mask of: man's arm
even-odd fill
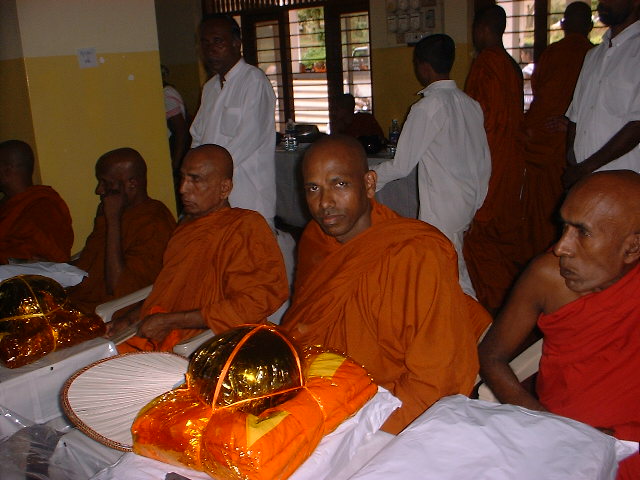
[[[143,319],[138,329],[138,335],[158,343],[163,341],[173,329],[206,329],[208,327],[199,309],[190,311],[166,313],[159,313],[150,315]]]
[[[533,261],[517,282],[507,303],[478,348],[480,365],[480,374],[500,402],[518,405],[534,410],[545,410],[538,400],[523,388],[509,364],[522,344],[535,328],[539,314],[543,312],[544,291],[548,286],[547,270],[553,267],[554,261],[557,269],[557,261],[552,254],[546,254]]]
[[[168,125],[173,137],[173,148],[171,154],[172,167],[174,171],[180,168],[182,159],[186,152],[187,148],[188,126],[185,119],[181,113],[180,113],[171,117],[167,121]]]
[[[417,103],[412,109],[406,121],[399,139],[396,153],[393,160],[384,162],[372,168],[378,175],[376,187],[377,191],[381,190],[387,183],[397,179],[406,177],[421,159],[431,143],[439,133],[440,125],[433,121],[433,112],[429,112]]]
[[[124,185],[120,182],[118,187],[118,191],[107,192],[102,198],[103,213],[105,217],[106,227],[105,264],[104,270],[105,272],[105,282],[106,290],[109,295],[113,295],[121,275],[125,267],[125,261],[122,246],[122,216],[124,211],[126,199],[124,189]]]
[[[566,187],[570,186],[581,178],[593,172],[615,160],[629,152],[640,144],[640,121],[631,121],[626,124],[602,147],[582,162],[578,164],[574,164],[568,168],[563,179]],[[567,155],[573,152],[573,139],[572,137],[571,150],[567,149]],[[573,136],[575,139],[575,124],[573,124]],[[569,142],[569,133],[568,131],[567,142]],[[573,160],[575,163],[575,156]]]

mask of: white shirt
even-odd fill
[[[456,87],[454,80],[443,80],[432,83],[420,92],[424,97],[413,105],[401,134],[394,159],[374,167],[378,175],[378,190],[391,181],[408,175],[414,167],[418,164],[418,185],[420,205],[419,218],[441,230],[453,243],[458,254],[461,286],[465,292],[473,294],[462,253],[463,237],[477,211],[482,205],[486,196],[491,169],[491,159],[485,131],[482,109],[478,103]]]
[[[610,29],[605,33],[601,44],[587,53],[574,93],[573,100],[566,114],[569,119],[576,124],[576,135],[574,145],[576,160],[579,164],[605,145],[627,122],[640,120],[640,21],[636,21],[612,39]],[[600,168],[599,170],[628,169],[640,172],[640,144],[626,154]]]
[[[200,107],[191,127],[192,148],[203,144],[215,144],[225,147],[232,156],[234,164],[233,188],[229,199],[231,206],[254,210],[262,214],[272,226],[276,210],[275,151],[275,96],[271,84],[262,71],[241,59],[225,75],[224,88],[221,88],[217,74],[204,85]]]

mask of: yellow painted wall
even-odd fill
[[[75,236],[74,251],[81,249],[92,228],[92,222],[99,199],[94,193],[95,185],[94,165],[99,156],[110,150],[126,146],[137,149],[147,161],[149,193],[152,197],[160,199],[172,209],[174,204],[170,171],[167,135],[157,52],[136,52],[132,53],[100,54],[103,61],[98,68],[79,69],[76,56],[26,58],[27,72],[30,84],[34,131],[36,135],[43,179],[60,193],[69,205],[73,220]]]
[[[412,61],[413,48],[396,42],[393,35],[389,35],[386,29],[386,19],[385,2],[378,0],[370,0],[370,24],[372,51],[373,89],[374,114],[385,130],[390,124],[392,119],[397,119],[403,122],[410,108],[420,97],[415,94],[423,88],[415,78]],[[442,5],[444,32],[452,37],[456,44],[456,59],[450,77],[462,88],[472,60],[472,49],[470,31],[471,13],[473,4],[472,0],[445,0]]]
[[[148,163],[148,193],[175,210],[163,99],[154,0],[14,0],[18,26],[14,30],[22,54],[23,73],[14,68],[16,80],[22,75],[22,82],[11,82],[11,96],[16,92],[28,100],[17,106],[27,116],[30,110],[33,141],[38,158],[43,183],[52,185],[67,202],[71,211],[75,236],[73,251],[81,249],[91,230],[98,200],[94,193],[95,186],[94,165],[100,155],[112,149],[126,146],[138,149]],[[91,68],[80,68],[76,54],[79,48],[95,48],[99,64]]]

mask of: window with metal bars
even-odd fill
[[[243,41],[243,52],[245,60],[260,67],[270,80],[277,98],[276,123],[278,130],[282,131],[289,117],[299,123],[309,123],[317,125],[320,130],[326,132],[330,131],[330,114],[333,98],[343,93],[352,93],[356,99],[356,110],[372,111],[373,107],[371,79],[372,64],[370,54],[368,0],[313,1],[309,0],[257,0],[253,1],[222,0],[203,2],[204,13],[228,13],[236,15],[242,27]]]
[[[530,79],[537,59],[546,46],[563,38],[563,34],[560,24],[564,11],[571,0],[497,0],[497,4],[504,8],[507,15],[507,25],[503,38],[504,47],[522,68],[524,80],[524,100],[525,110],[527,110],[533,98]],[[594,28],[589,36],[593,43],[600,43],[606,28],[598,19],[596,9],[598,0],[591,0],[590,4],[593,14]]]

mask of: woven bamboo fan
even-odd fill
[[[78,371],[65,383],[62,393],[62,402],[65,413],[78,429],[97,441],[112,448],[123,451],[131,451],[133,442],[130,430],[137,413],[150,401],[183,382],[188,366],[188,360],[178,355],[164,352],[143,352],[124,354],[98,361]]]

